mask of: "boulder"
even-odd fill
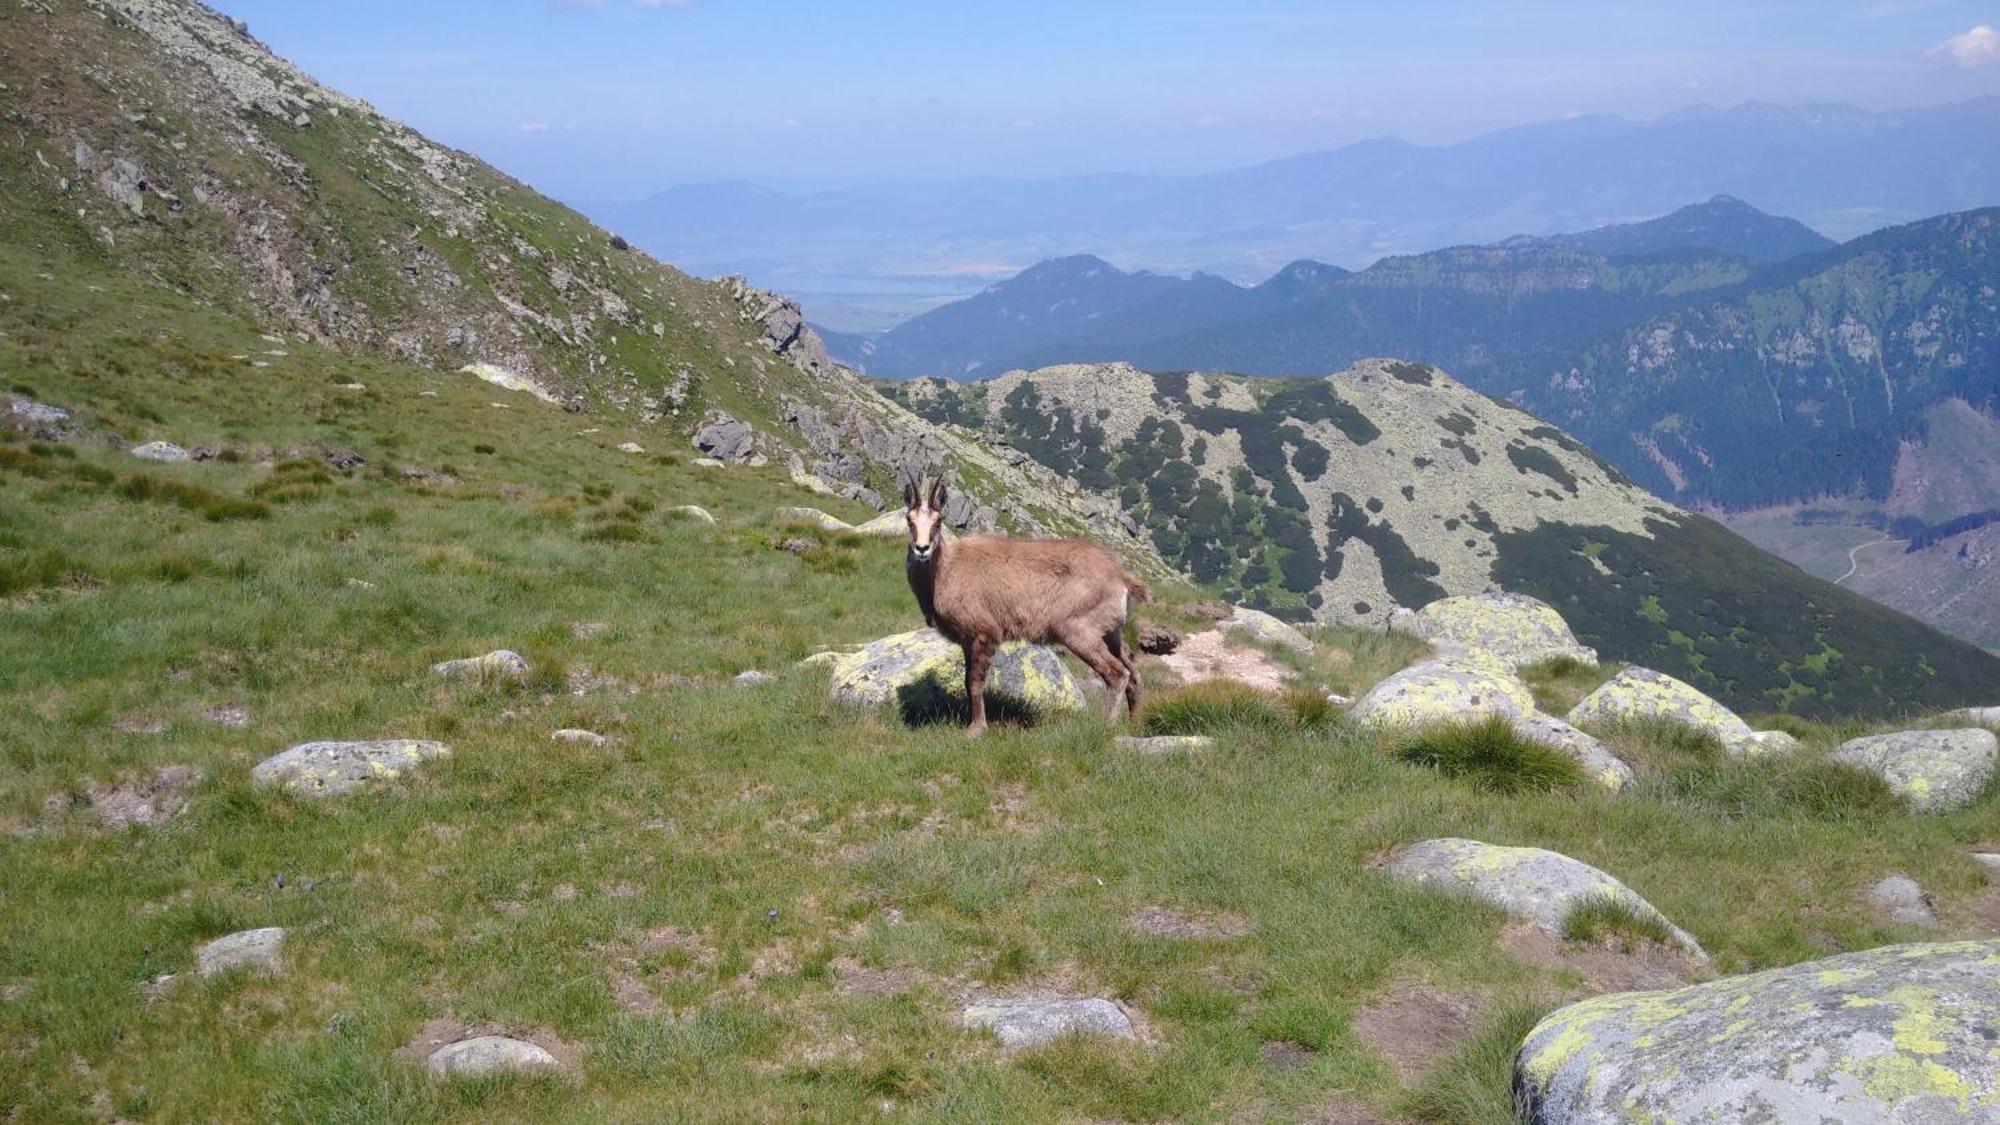
[[[600,747],[607,745],[608,741],[606,737],[596,732],[578,728],[564,728],[552,732],[551,737],[552,741]]]
[[[1514,732],[1525,741],[1559,751],[1576,760],[1590,778],[1604,788],[1619,791],[1634,778],[1632,769],[1595,738],[1562,720],[1538,712],[1524,717],[1513,717],[1510,721]]]
[[[706,509],[697,505],[681,505],[669,509],[669,514],[697,522],[713,525],[717,523],[715,517]]]
[[[1293,626],[1267,613],[1245,607],[1239,606],[1234,608],[1229,618],[1220,623],[1221,629],[1242,632],[1258,641],[1302,653],[1311,653],[1315,647],[1313,642]]]
[[[1211,737],[1194,735],[1174,736],[1119,736],[1113,741],[1119,748],[1150,756],[1166,756],[1204,751],[1212,748],[1216,742]]]
[[[780,507],[774,513],[779,523],[790,522],[811,524],[825,531],[834,532],[855,532],[855,527],[840,519],[815,508],[803,507]]]
[[[748,669],[737,674],[733,679],[734,683],[745,686],[756,686],[766,684],[774,681],[776,677],[771,673],[758,669]]]
[[[1013,1050],[1042,1045],[1068,1034],[1096,1035],[1130,1040],[1138,1038],[1132,1024],[1121,1008],[1110,1000],[1091,997],[1053,997],[1045,998],[984,998],[975,1000],[962,1010],[960,1024],[966,1028],[991,1031],[1006,1049]]]
[[[1936,926],[1938,921],[1930,897],[1916,881],[1905,875],[1897,874],[1882,879],[1867,888],[1863,897],[1889,921],[1897,924],[1925,927]]]
[[[196,949],[197,973],[204,978],[238,970],[274,974],[281,969],[281,954],[287,931],[279,927],[266,927],[232,933],[209,942]]]
[[[1661,923],[1676,944],[1701,961],[1708,959],[1699,944],[1630,888],[1603,871],[1562,854],[1538,848],[1498,846],[1461,838],[1442,838],[1415,843],[1396,854],[1386,868],[1392,876],[1415,885],[1436,887],[1472,895],[1546,932],[1561,936],[1567,916],[1576,908],[1594,900],[1613,899],[1641,918]]]
[[[447,679],[524,679],[531,673],[531,667],[525,659],[511,650],[496,650],[480,656],[439,662],[431,667],[432,672]]]
[[[71,413],[66,409],[29,400],[16,400],[9,405],[9,414],[16,423],[30,427],[60,426],[70,421]]]
[[[180,463],[189,461],[192,457],[187,450],[173,443],[164,441],[152,441],[134,447],[129,450],[130,455],[140,459],[161,463]]]
[[[1675,723],[1713,733],[1728,752],[1738,755],[1754,755],[1764,751],[1753,739],[1754,732],[1741,718],[1699,690],[1671,676],[1645,668],[1627,668],[1581,701],[1566,715],[1568,722],[1581,727],[1613,727],[1634,722],[1658,722]]]
[[[1671,990],[1605,995],[1557,1010],[1532,1029],[1515,1058],[1513,1082],[1518,1106],[1534,1125],[1647,1122],[1745,1122],[2000,1123],[2000,1074],[1993,1037],[2000,1024],[2000,940],[1891,946]]]
[[[1154,623],[1141,623],[1137,631],[1137,646],[1141,652],[1152,655],[1163,656],[1173,654],[1180,646],[1184,638],[1180,632],[1172,628]]]
[[[434,1076],[460,1076],[464,1077],[559,1068],[559,1061],[545,1049],[530,1042],[505,1036],[485,1035],[446,1044],[430,1054],[426,1061],[426,1070]]]
[[[635,442],[628,441],[619,444],[616,448],[621,452],[629,454],[644,454],[646,451],[644,447]]]
[[[2000,737],[1985,729],[1905,731],[1859,738],[1844,743],[1828,760],[1864,769],[1879,776],[1918,812],[1945,812],[1976,801],[1995,774],[1996,758],[2000,758]]]
[[[725,463],[748,461],[753,452],[754,432],[749,425],[726,414],[719,414],[695,432],[693,445],[707,456]]]
[[[1746,752],[1759,756],[1769,755],[1782,756],[1794,753],[1804,745],[1796,736],[1781,730],[1753,731],[1746,744]]]
[[[450,750],[439,742],[424,740],[384,740],[376,741],[318,741],[296,745],[259,763],[251,771],[252,782],[260,786],[281,786],[298,795],[315,797],[343,795],[375,781],[393,779],[425,760],[449,756]]]
[[[934,630],[924,629],[877,639],[853,653],[836,654],[826,659],[831,669],[830,688],[836,701],[872,707],[894,700],[907,711],[932,708],[947,699],[963,701],[964,662],[961,648]],[[993,659],[986,687],[988,699],[1002,698],[1036,713],[1084,709],[1086,699],[1076,679],[1052,649],[1015,641],[1001,647]]]
[[[853,528],[856,533],[868,536],[878,536],[886,538],[902,538],[908,534],[907,520],[903,511],[891,509]]]
[[[2000,706],[1993,707],[1976,707],[1959,709],[1947,713],[1940,718],[1948,722],[1995,728],[2000,728]]]
[[[2000,882],[2000,853],[1990,852],[1973,852],[1971,857],[1987,874],[1993,881]]]
[[[1563,657],[1593,666],[1598,662],[1595,650],[1579,643],[1560,614],[1548,604],[1530,596],[1507,593],[1487,593],[1443,598],[1429,603],[1416,613],[1410,630],[1421,638],[1443,645],[1458,645],[1489,654],[1515,668]]]
[[[1532,693],[1505,662],[1474,652],[1462,651],[1419,662],[1377,683],[1355,703],[1349,715],[1358,722],[1380,728],[1420,728],[1497,716],[1514,721],[1536,714],[1537,705]]]

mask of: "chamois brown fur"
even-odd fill
[[[1109,688],[1108,710],[1114,718],[1121,695],[1129,711],[1139,708],[1140,686],[1136,663],[1121,634],[1133,603],[1147,601],[1148,588],[1125,572],[1116,558],[1101,546],[1084,540],[1021,540],[987,536],[952,539],[945,534],[943,515],[947,490],[940,480],[925,495],[914,478],[904,479],[910,542],[905,571],[927,623],[964,649],[972,734],[985,728],[984,685],[993,654],[1001,644],[1012,641],[1063,645],[1097,673]]]

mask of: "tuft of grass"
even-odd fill
[[[258,500],[231,497],[200,485],[146,473],[134,473],[120,482],[117,489],[120,495],[133,501],[168,503],[197,514],[212,522],[269,518],[271,511],[269,505]]]
[[[1666,925],[1657,918],[1642,916],[1624,901],[1607,896],[1597,896],[1575,906],[1564,919],[1562,933],[1565,940],[1582,943],[1595,943],[1614,940],[1627,952],[1643,940],[1668,945],[1672,939]]]
[[[1641,776],[1664,776],[1691,765],[1712,765],[1725,759],[1722,743],[1712,732],[1669,720],[1646,719],[1629,721],[1593,731]]]
[[[1543,711],[1556,715],[1564,714],[1618,671],[1616,665],[1592,665],[1570,657],[1557,657],[1525,666],[1519,670],[1519,675],[1529,687]]]
[[[1882,820],[1904,814],[1908,809],[1881,778],[1864,770],[1822,759],[1707,761],[1684,765],[1653,783],[1662,798],[1723,819],[1742,821],[1792,817],[1831,822]]]
[[[1207,734],[1234,727],[1249,727],[1274,730],[1290,726],[1292,721],[1286,709],[1269,695],[1241,683],[1225,680],[1215,680],[1167,690],[1152,696],[1146,703],[1140,715],[1141,727],[1147,735],[1188,735]]]
[[[0,596],[9,596],[32,590],[60,585],[74,575],[88,574],[87,568],[63,551],[53,548],[43,548],[30,551],[0,551]]]
[[[1575,760],[1560,752],[1522,739],[1504,720],[1496,717],[1476,722],[1441,725],[1407,737],[1394,747],[1393,756],[1408,763],[1434,768],[1446,777],[1467,780],[1485,792],[1508,794],[1543,792],[1573,788],[1585,781],[1583,770]]]
[[[1403,1110],[1411,1119],[1431,1125],[1484,1125],[1521,1120],[1512,1092],[1514,1058],[1521,1043],[1547,1011],[1542,1005],[1518,1001],[1505,1007],[1490,1024],[1435,1070],[1407,1100]]]
[[[636,523],[614,520],[589,529],[582,534],[581,538],[587,541],[596,542],[625,543],[640,543],[653,541],[653,537]]]
[[[1283,705],[1290,714],[1293,724],[1303,729],[1322,732],[1337,730],[1345,725],[1345,712],[1329,700],[1323,692],[1301,687],[1290,690],[1282,698]]]

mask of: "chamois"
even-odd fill
[[[942,478],[934,481],[926,495],[914,474],[902,480],[909,536],[905,573],[927,623],[964,649],[970,722],[967,733],[975,736],[986,728],[984,688],[994,653],[1004,642],[1061,643],[1101,677],[1109,690],[1108,717],[1115,719],[1121,694],[1130,713],[1136,713],[1141,695],[1136,661],[1121,636],[1132,603],[1149,599],[1146,585],[1127,575],[1117,560],[1100,545],[1080,540],[1019,540],[988,536],[947,539],[943,522],[948,490]]]

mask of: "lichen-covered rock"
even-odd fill
[[[852,532],[856,530],[852,525],[818,509],[806,507],[781,507],[775,511],[775,518],[781,523],[790,522],[810,524],[828,532]]]
[[[853,527],[853,531],[861,535],[897,538],[905,536],[908,532],[905,514],[901,511],[892,509]]]
[[[1507,593],[1485,593],[1444,598],[1429,603],[1416,613],[1410,629],[1419,637],[1438,643],[1459,645],[1486,653],[1516,668],[1547,660],[1565,658],[1593,665],[1597,663],[1596,651],[1579,643],[1560,613],[1545,603],[1530,596]]]
[[[1938,921],[1930,896],[1915,880],[1905,875],[1898,874],[1883,878],[1867,888],[1863,897],[1889,921],[1897,924],[1928,927],[1935,926]]]
[[[1990,731],[1979,729],[1905,731],[1859,738],[1844,743],[1828,760],[1874,772],[1919,812],[1945,812],[1962,807],[1976,800],[1995,775],[1996,759],[2000,759],[2000,738]]]
[[[1991,728],[2000,728],[2000,706],[1963,708],[1949,712],[1941,717],[1947,722],[1962,723]]]
[[[173,443],[164,441],[151,441],[134,447],[129,450],[130,455],[140,459],[161,463],[182,463],[190,460],[191,456],[187,450]]]
[[[238,970],[272,974],[281,969],[281,955],[287,931],[280,927],[265,927],[232,933],[206,943],[196,950],[197,973],[204,978]]]
[[[1757,756],[1770,755],[1782,756],[1791,754],[1800,749],[1803,744],[1796,736],[1781,730],[1752,731],[1746,744],[1747,751]]]
[[[1676,944],[1704,962],[1707,956],[1695,939],[1677,927],[1653,906],[1613,876],[1571,857],[1539,848],[1492,845],[1468,839],[1444,838],[1415,843],[1396,854],[1387,865],[1391,875],[1410,883],[1467,893],[1547,932],[1560,935],[1571,911],[1588,902],[1610,899],[1621,904],[1637,916],[1663,925]]]
[[[1536,713],[1536,702],[1531,691],[1504,662],[1472,651],[1461,651],[1414,664],[1377,683],[1355,703],[1349,715],[1358,722],[1381,728],[1420,728],[1497,716],[1511,720],[1525,718]]]
[[[259,763],[251,772],[253,783],[262,786],[281,786],[301,796],[333,796],[349,793],[372,782],[396,778],[423,761],[450,755],[450,750],[439,742],[424,740],[385,740],[377,741],[317,741],[296,745]]]
[[[714,516],[706,509],[697,505],[681,505],[669,509],[669,514],[681,518],[697,522],[713,525],[717,522]]]
[[[545,402],[559,405],[562,399],[535,379],[495,364],[481,362],[468,364],[460,368],[461,373],[470,374],[486,382],[504,389],[526,393]]]
[[[609,740],[603,735],[587,729],[577,728],[564,728],[553,731],[550,737],[552,741],[600,747],[607,745]]]
[[[908,710],[924,710],[946,699],[963,700],[964,663],[962,650],[933,629],[924,629],[877,639],[853,653],[834,654],[824,660],[831,668],[830,688],[840,702],[868,706],[894,701]],[[1002,646],[993,658],[986,687],[988,699],[1003,698],[1036,713],[1081,709],[1086,705],[1082,689],[1056,653],[1048,647],[1015,642]]]
[[[1212,737],[1193,735],[1143,737],[1137,736],[1119,736],[1114,741],[1119,748],[1150,756],[1165,756],[1197,752],[1211,749],[1215,743]]]
[[[1004,1047],[1011,1050],[1041,1045],[1067,1034],[1097,1035],[1125,1039],[1137,1038],[1129,1017],[1113,1002],[1100,998],[1055,997],[1051,998],[988,998],[976,1000],[962,1009],[961,1026],[994,1032]]]
[[[1699,690],[1671,676],[1645,668],[1627,668],[1581,701],[1566,717],[1570,723],[1583,727],[1609,727],[1638,722],[1670,722],[1714,733],[1729,753],[1750,756],[1764,751],[1753,739],[1754,732],[1741,718]]]
[[[1529,1033],[1514,1062],[1516,1100],[1534,1125],[1589,1125],[1636,1122],[1966,1123],[2000,1125],[2000,1065],[1996,1065],[1994,1030],[2000,1027],[2000,940],[1891,946],[1670,990],[1601,996],[1555,1011]]]
[[[1619,791],[1632,780],[1633,770],[1594,737],[1562,720],[1538,712],[1524,717],[1512,718],[1511,725],[1516,734],[1526,741],[1559,751],[1575,759],[1593,781],[1606,789]]]
[[[1302,653],[1312,653],[1315,643],[1293,626],[1267,613],[1246,607],[1239,606],[1234,608],[1230,617],[1220,623],[1220,629],[1243,632],[1258,641]]]
[[[69,422],[72,413],[63,408],[30,400],[16,400],[9,404],[9,415],[16,423],[30,427],[59,426]]]
[[[480,656],[446,661],[434,664],[431,670],[435,674],[448,679],[524,679],[532,672],[529,663],[518,654],[510,650],[496,650]]]
[[[476,1076],[560,1067],[558,1060],[545,1049],[531,1042],[504,1036],[486,1035],[457,1041],[439,1048],[428,1057],[425,1068],[434,1076]]]

